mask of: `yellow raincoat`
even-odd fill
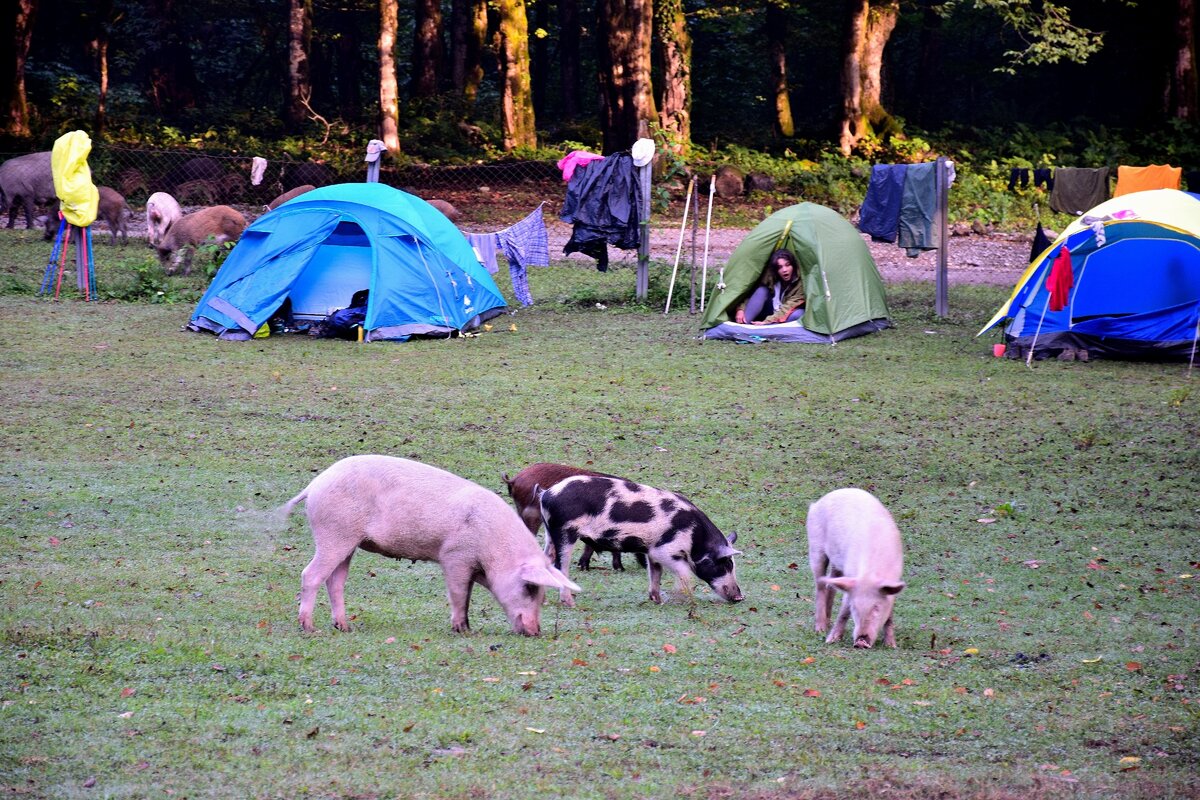
[[[92,182],[87,159],[92,146],[90,138],[85,132],[76,130],[63,135],[56,140],[53,147],[51,163],[55,192],[60,201],[61,211],[67,222],[78,227],[88,227],[95,221],[98,210],[98,189]]]

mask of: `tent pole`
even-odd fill
[[[715,189],[715,173],[710,179],[710,183],[707,212],[703,257],[700,302],[700,313],[703,314],[705,310],[705,299],[707,291],[707,270],[709,250],[709,241],[714,193]]]
[[[694,176],[689,182],[685,199],[683,218],[681,226],[668,294],[664,308],[664,315],[668,314],[670,306],[684,239],[687,223],[688,213],[691,203],[692,194],[695,184]]]
[[[1194,365],[1197,347],[1197,340],[1200,340],[1200,314],[1198,314],[1196,327],[1193,339],[1193,343],[1189,360],[1188,375],[1188,379],[1191,380]]]
[[[690,269],[689,314],[693,316],[696,312],[696,253],[698,230],[699,208],[699,186],[693,196],[693,209]]]

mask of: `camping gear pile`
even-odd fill
[[[462,233],[440,212],[421,198],[377,182],[330,185],[302,194],[259,218],[245,230],[199,303],[187,327],[234,339],[250,339],[290,300],[290,317],[299,324],[325,321],[340,310],[353,307],[355,294],[368,290],[359,330],[362,340],[406,340],[414,336],[452,336],[468,331],[502,312],[506,302]]]
[[[831,343],[891,327],[882,279],[869,250],[856,228],[833,209],[806,202],[777,211],[755,227],[735,249],[719,278],[717,291],[706,308],[701,324],[706,339],[728,339],[751,342],[770,340],[796,342]],[[739,324],[731,321],[737,306],[761,280],[773,250],[788,249],[797,257],[807,299],[805,315],[798,321],[769,325]]]
[[[1168,188],[1126,194],[1101,203],[1070,224],[1032,263],[1017,283],[1010,297],[979,334],[1008,319],[1003,329],[1007,356],[1028,361],[1050,357],[1084,360],[1097,356],[1149,359],[1195,359],[1200,327],[1200,196]]]

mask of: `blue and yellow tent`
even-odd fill
[[[1200,330],[1200,196],[1168,188],[1128,194],[1105,201],[1071,223],[1046,250],[1035,258],[1017,283],[1009,299],[980,331],[980,335],[1005,319],[1004,335],[1010,354],[1043,358],[1067,350],[1086,350],[1090,356],[1119,357],[1143,359],[1194,359]],[[1070,256],[1070,287],[1057,302],[1051,302],[1053,266],[1065,247]]]
[[[254,333],[290,298],[292,315],[299,320],[322,320],[331,312],[348,307],[356,291],[369,290],[363,329],[365,340],[405,340],[415,335],[443,336],[468,330],[502,311],[504,298],[462,233],[439,211],[418,197],[379,183],[335,184],[305,193],[267,213],[248,226],[195,309],[189,328],[208,331],[230,338],[246,338]]]

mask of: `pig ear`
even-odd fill
[[[535,499],[540,503],[541,497],[545,490],[536,482],[533,487],[532,494]]]
[[[732,532],[728,538],[729,543],[732,544],[736,542],[738,534],[736,532]]]
[[[820,587],[831,587],[844,592],[849,592],[853,590],[856,585],[856,579],[852,577],[844,576],[835,578],[825,577],[819,578],[817,582]]]
[[[892,584],[888,584],[880,587],[881,592],[886,595],[895,595],[901,592],[905,588],[906,584],[902,581]]]
[[[518,572],[518,577],[525,582],[541,586],[568,590],[574,592],[581,592],[582,588],[572,582],[555,567],[531,563],[527,563],[522,565]]]
[[[726,546],[719,549],[718,554],[718,558],[732,557],[738,555],[742,555],[742,551],[736,549],[731,547]]]

